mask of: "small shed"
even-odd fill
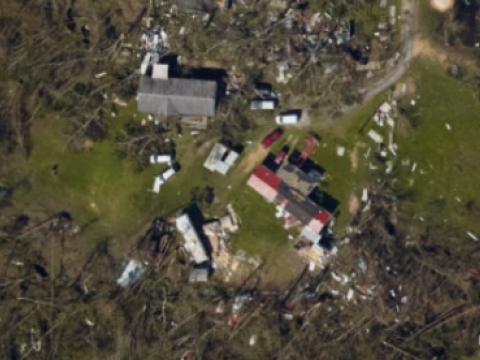
[[[209,272],[208,268],[204,267],[194,267],[190,270],[189,277],[189,282],[192,283],[203,282],[207,282],[209,277]]]
[[[228,149],[224,144],[216,143],[212,149],[209,155],[204,163],[204,167],[213,172],[217,172],[223,175],[227,174],[230,168],[235,162],[239,156],[239,154],[233,150]]]

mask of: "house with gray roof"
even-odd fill
[[[170,116],[193,117],[214,117],[217,98],[217,83],[213,81],[173,78],[151,78],[144,75],[140,81],[137,100],[138,100],[138,111],[148,113]]]

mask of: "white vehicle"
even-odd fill
[[[171,164],[172,162],[172,156],[168,155],[151,155],[150,158],[150,164],[154,165],[157,164]]]
[[[275,100],[254,100],[250,101],[250,109],[253,110],[273,110],[276,108],[276,104]]]
[[[289,125],[296,124],[300,122],[300,115],[301,114],[297,113],[287,112],[289,113],[282,113],[276,116],[275,120],[276,124],[281,125]]]

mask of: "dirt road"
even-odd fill
[[[402,22],[401,31],[401,47],[399,51],[400,56],[395,67],[391,70],[383,77],[372,84],[360,90],[363,95],[363,101],[361,104],[347,105],[342,105],[341,112],[345,115],[359,108],[379,93],[399,80],[404,75],[408,68],[413,55],[413,48],[418,27],[419,16],[418,12],[419,8],[418,0],[402,0],[402,7],[401,18]],[[322,121],[321,125],[327,126],[334,122],[334,117],[328,117]]]
[[[364,94],[364,100],[365,102],[369,100],[389,86],[390,86],[401,78],[408,68],[412,58],[414,41],[418,26],[418,0],[402,0],[402,9],[401,18],[402,22],[401,33],[401,43],[400,56],[395,67],[381,79],[365,88],[360,91]]]

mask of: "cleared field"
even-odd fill
[[[478,122],[480,110],[480,102],[476,100],[470,86],[464,82],[453,78],[447,75],[445,66],[432,61],[418,59],[414,62],[408,75],[414,78],[418,86],[415,96],[416,104],[412,113],[416,118],[411,129],[397,140],[399,147],[399,160],[409,160],[409,165],[397,166],[399,193],[403,196],[402,207],[405,218],[421,224],[418,218],[423,218],[430,228],[437,228],[453,239],[467,239],[466,230],[478,235],[480,231],[478,220],[480,210],[478,185],[480,181],[480,159],[478,155],[478,140],[480,133]],[[404,104],[405,109],[412,105]]]

